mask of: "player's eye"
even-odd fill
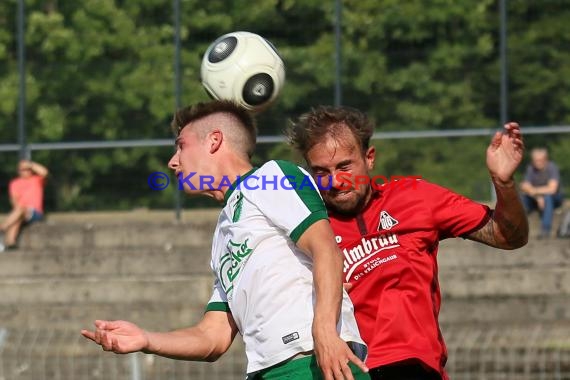
[[[326,171],[318,169],[313,171],[314,175],[318,177],[322,177],[327,175]]]

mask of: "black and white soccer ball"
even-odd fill
[[[215,40],[207,49],[202,60],[201,69],[201,81],[208,94],[216,99],[228,99],[236,102],[253,113],[258,113],[270,106],[277,98],[283,87],[285,80],[285,68],[284,63],[277,50],[269,41],[259,35],[243,31],[238,31],[223,35]]]

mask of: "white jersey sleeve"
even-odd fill
[[[315,222],[322,219],[329,219],[322,199],[315,183],[309,174],[301,168],[287,161],[274,160],[267,163],[256,173],[259,177],[258,182],[260,190],[250,193],[253,202],[267,218],[277,226],[285,231],[290,238],[296,243],[302,234]]]
[[[206,311],[219,311],[230,312],[229,304],[226,293],[224,292],[218,279],[216,278],[214,282],[212,295],[206,307]]]

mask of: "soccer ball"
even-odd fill
[[[282,89],[285,79],[285,70],[283,61],[276,49],[269,41],[256,34],[243,31],[239,31],[226,34],[215,40],[207,49],[202,60],[201,69],[201,81],[208,94],[216,99],[226,99],[234,101],[253,113],[258,113],[270,106],[276,99]]]

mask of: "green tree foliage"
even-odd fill
[[[161,0],[124,1],[120,0],[26,0],[26,126],[28,142],[93,141],[170,138],[169,122],[175,107],[173,2]],[[342,4],[342,75],[343,103],[364,110],[376,121],[378,131],[479,128],[491,131],[499,127],[499,17],[497,0],[450,1],[344,0]],[[277,46],[287,65],[287,82],[278,103],[259,117],[261,135],[279,135],[289,121],[316,104],[333,104],[335,79],[334,0],[227,0],[213,1],[181,0],[182,42],[182,102],[186,104],[209,99],[199,83],[200,62],[205,49],[217,36],[240,29],[262,34]],[[570,120],[570,10],[567,0],[524,1],[512,0],[508,2],[510,117],[526,125],[568,125]],[[172,207],[175,188],[160,192],[149,191],[146,177],[154,171],[165,171],[171,151],[170,147],[34,152],[33,158],[48,165],[53,173],[47,200],[53,210],[149,207]],[[458,139],[419,139],[376,141],[378,155],[376,174],[419,175],[479,199],[488,197],[489,191],[484,155],[489,138],[466,138]],[[7,0],[0,2],[0,144],[17,142],[18,72],[16,22],[17,0]],[[566,177],[570,179],[570,144],[566,136],[527,136],[527,146],[548,145]],[[300,160],[288,147],[261,144],[255,157],[257,162],[276,157]],[[14,173],[16,153],[0,153],[0,195],[4,200],[7,179]],[[186,205],[207,204],[190,201]]]

